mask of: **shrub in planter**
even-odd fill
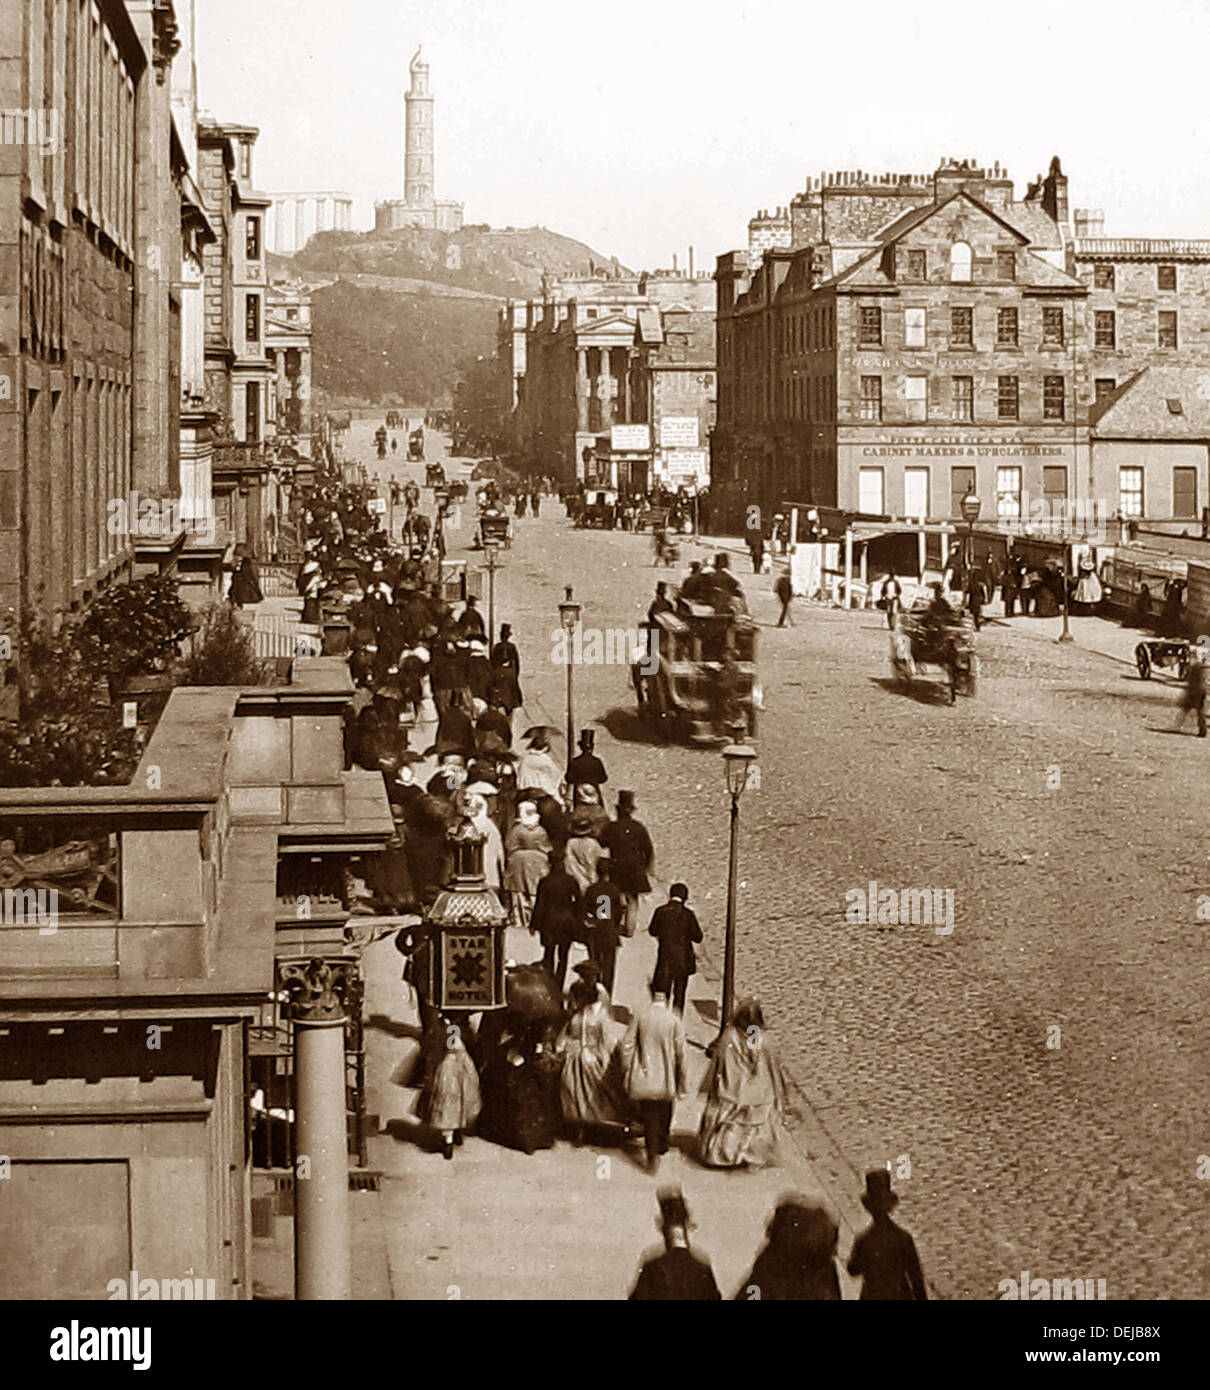
[[[256,657],[251,630],[239,621],[236,611],[229,604],[219,603],[207,609],[193,637],[191,649],[179,667],[178,680],[180,684],[190,686],[255,685],[269,683],[270,673],[264,663]]]

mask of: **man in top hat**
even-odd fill
[[[607,775],[604,765],[594,752],[595,734],[590,728],[581,731],[579,738],[580,753],[569,762],[566,781],[570,788],[586,784],[591,784],[599,787],[607,781]]]
[[[618,793],[616,818],[601,829],[598,836],[604,848],[611,854],[612,881],[622,894],[625,908],[622,930],[626,937],[634,936],[637,923],[639,897],[651,891],[649,876],[654,864],[654,847],[645,826],[634,817],[635,800],[633,791],[621,789]]]
[[[687,906],[688,887],[680,882],[671,884],[668,901],[655,911],[648,931],[659,943],[654,979],[657,986],[669,995],[676,1010],[683,1013],[688,980],[696,971],[694,944],[702,941],[702,931],[695,914]]]
[[[694,1254],[689,1246],[688,1231],[692,1225],[684,1198],[679,1189],[666,1189],[657,1194],[660,1210],[659,1226],[664,1237],[664,1252],[645,1261],[630,1297],[630,1301],[721,1301],[721,1296],[709,1262]]]
[[[648,1171],[654,1174],[662,1157],[668,1150],[675,1101],[686,1094],[685,1033],[681,1017],[669,1007],[668,996],[658,975],[650,986],[651,1001],[648,1008],[637,1013],[619,1046],[626,1091],[642,1118]]]
[[[685,600],[700,603],[709,603],[712,593],[712,585],[710,579],[703,571],[701,561],[691,561],[689,573],[678,590],[678,597]]]
[[[485,638],[486,634],[482,616],[477,609],[476,600],[473,596],[468,596],[462,613],[458,619],[458,627],[465,636],[474,636]]]
[[[927,1301],[927,1292],[915,1245],[911,1235],[891,1220],[890,1215],[899,1199],[892,1190],[890,1175],[884,1168],[866,1173],[866,1191],[860,1200],[873,1217],[872,1225],[856,1238],[847,1267],[850,1275],[862,1278],[861,1300]]]

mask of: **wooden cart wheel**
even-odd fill
[[[1141,678],[1145,680],[1150,678],[1152,665],[1149,651],[1145,643],[1141,643],[1136,646],[1135,654],[1136,664]]]

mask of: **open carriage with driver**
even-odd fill
[[[747,614],[718,611],[710,605],[685,602],[675,611],[662,612],[641,629],[647,646],[634,654],[630,670],[641,717],[657,722],[673,737],[686,737],[697,743],[715,743],[733,738],[738,728],[755,737],[761,697],[756,665],[757,623]]]
[[[977,658],[975,654],[973,620],[968,611],[953,608],[942,599],[935,599],[926,606],[917,606],[900,614],[895,628],[890,635],[892,675],[903,685],[914,681],[921,673],[921,668],[929,666],[940,668],[946,681],[949,705],[953,705],[958,695],[975,696],[977,680]]]

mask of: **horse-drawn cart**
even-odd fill
[[[643,629],[647,646],[633,656],[631,672],[641,717],[660,722],[674,736],[686,736],[697,743],[712,743],[733,738],[738,727],[755,736],[760,692],[756,663],[757,624],[747,615],[719,612],[710,606],[689,602],[676,611],[658,613],[653,622]]]
[[[891,666],[894,677],[903,685],[914,681],[926,666],[938,667],[943,671],[948,691],[948,703],[953,705],[958,695],[974,696],[977,682],[977,660],[974,649],[973,621],[967,612],[954,610],[941,614],[930,608],[916,608],[901,613],[896,629],[891,633]]]

